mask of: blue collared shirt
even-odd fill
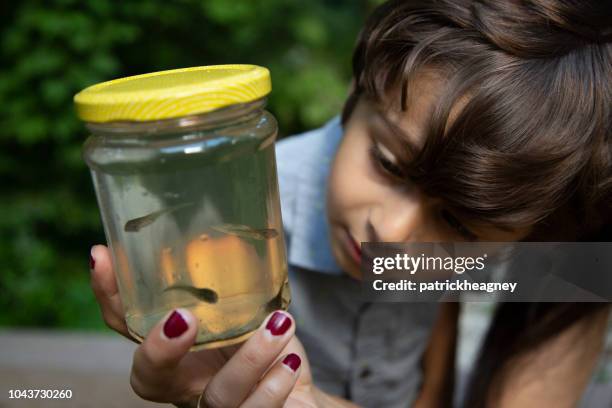
[[[289,309],[296,321],[296,332],[307,353],[315,384],[325,391],[351,400],[364,407],[389,408],[410,407],[418,394],[422,379],[420,364],[438,309],[438,304],[412,303],[388,303],[368,302],[362,299],[360,283],[342,271],[335,260],[331,251],[325,203],[330,166],[344,134],[338,116],[321,128],[281,140],[275,145],[283,223],[288,254],[289,277],[292,299]]]
[[[332,255],[329,239],[329,226],[326,219],[325,202],[329,170],[334,156],[343,134],[339,119],[337,116],[321,128],[282,140],[276,144],[276,151],[283,224],[285,228],[289,264],[324,273],[338,275],[343,273]]]

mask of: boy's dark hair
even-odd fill
[[[399,0],[385,3],[374,11],[359,36],[353,58],[354,87],[344,106],[342,122],[346,124],[358,99],[363,97],[378,103],[398,92],[398,105],[404,110],[410,99],[411,82],[421,70],[433,72],[444,78],[442,95],[429,119],[424,146],[412,159],[402,164],[405,174],[428,194],[439,197],[464,216],[503,227],[534,226],[534,231],[525,241],[610,241],[612,218],[612,2],[597,0],[435,0]],[[504,367],[516,357],[537,347],[575,323],[588,321],[603,304],[501,304],[485,341],[468,393],[466,407],[475,408],[487,406],[494,384],[501,384]],[[404,146],[399,140],[388,137],[399,157]],[[459,114],[449,121],[451,110],[458,108]]]

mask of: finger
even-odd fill
[[[275,363],[248,398],[244,402],[240,408],[254,408],[283,407],[287,398],[291,392],[298,378],[301,361],[300,357],[294,353],[290,353]]]
[[[181,360],[189,351],[195,340],[197,332],[197,323],[195,318],[188,310],[180,308],[167,313],[165,317],[152,328],[142,343],[135,351],[132,368],[131,383],[135,392],[144,399],[153,400],[164,400],[164,396],[169,390],[165,388],[176,375],[176,370]]]
[[[105,322],[109,327],[130,339],[134,340],[128,331],[124,316],[123,309],[109,251],[107,247],[103,245],[96,245],[92,247],[90,255],[93,260],[89,265],[94,267],[91,271],[91,286],[100,308]]]
[[[260,380],[267,370],[277,358],[292,337],[295,330],[292,317],[286,311],[275,311],[268,316],[257,330],[240,348],[211,380],[204,391],[201,399],[203,407],[214,407],[239,406],[241,402],[247,398],[253,388]]]

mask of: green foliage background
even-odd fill
[[[367,0],[264,0],[225,0],[127,1],[25,0],[17,2],[2,2],[0,9],[0,224],[0,326],[32,326],[100,329],[104,327],[89,285],[88,255],[90,246],[105,240],[89,172],[81,157],[81,147],[87,135],[83,126],[75,116],[72,100],[74,94],[88,85],[118,77],[173,68],[224,63],[252,63],[270,67],[274,88],[267,107],[279,120],[282,136],[319,126],[340,110],[350,80],[350,59],[355,38],[369,11],[381,1]]]

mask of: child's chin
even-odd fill
[[[362,279],[362,275],[361,271],[358,266],[357,268],[353,269],[354,268],[347,268],[349,269],[345,271],[350,277],[356,280],[360,280]]]
[[[341,265],[342,268],[345,273],[352,278],[357,280],[361,280],[362,276],[362,273],[360,269],[360,265],[359,264],[355,264],[353,260],[347,256],[344,260],[343,258],[343,262]]]
[[[338,265],[342,271],[352,278],[356,279],[360,279],[361,275],[359,269],[350,258],[343,250],[337,243],[332,244],[332,253]]]

